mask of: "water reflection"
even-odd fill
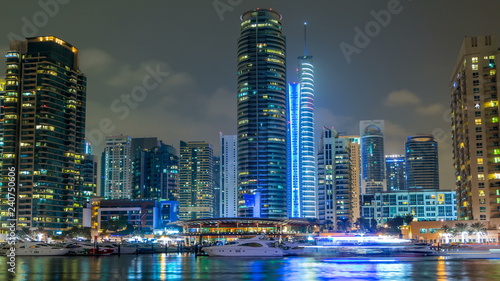
[[[12,280],[27,280],[42,281],[46,280],[65,281],[77,280],[82,281],[90,280],[95,281],[156,280],[291,280],[307,281],[312,280],[469,280],[500,280],[500,260],[450,260],[434,258],[392,259],[331,259],[308,257],[270,258],[225,258],[195,257],[189,254],[157,254],[153,255],[134,255],[95,257],[17,257],[17,273]],[[8,268],[5,257],[0,257],[0,280],[9,280],[6,274]]]

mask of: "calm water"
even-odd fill
[[[115,281],[134,280],[220,280],[224,281],[251,280],[299,280],[303,281],[318,280],[398,280],[402,281],[417,280],[500,280],[500,259],[447,260],[434,258],[409,258],[368,260],[330,259],[305,257],[269,258],[226,258],[196,257],[191,254],[156,254],[152,255],[135,255],[92,257],[17,257],[17,274],[11,279],[7,274],[6,257],[0,257],[0,280],[56,280],[66,281],[75,280],[81,281],[90,280]]]

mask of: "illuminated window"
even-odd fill
[[[478,180],[484,180],[484,174],[478,174]]]
[[[483,158],[477,158],[477,164],[483,164]]]
[[[472,63],[478,63],[478,57],[472,57]]]
[[[472,64],[472,70],[478,70],[478,65],[476,64]]]
[[[492,117],[491,120],[492,123],[498,123],[498,117]]]
[[[475,124],[477,125],[481,125],[482,123],[481,119],[475,119]]]
[[[487,102],[485,105],[485,107],[497,107],[498,105],[498,101],[489,101],[491,102]]]

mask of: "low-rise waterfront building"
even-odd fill
[[[178,220],[179,206],[177,201],[162,201],[147,199],[136,200],[132,199],[128,200],[122,199],[116,200],[102,200],[98,204],[94,202],[93,205],[98,205],[97,210],[93,210],[97,215],[97,227],[101,230],[107,228],[110,224],[110,222],[121,220],[125,223],[125,226],[129,224],[139,229],[147,230],[162,229],[168,226],[167,224]]]
[[[456,210],[456,196],[454,191],[438,190],[404,190],[400,191],[377,192],[371,195],[362,195],[362,217],[368,220],[375,219],[379,225],[385,223],[389,219],[399,216],[404,217],[409,215],[413,217],[415,221],[448,221],[457,219]]]

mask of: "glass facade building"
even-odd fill
[[[406,182],[405,159],[405,155],[386,155],[385,158],[386,166],[386,170],[387,190],[389,191],[406,190]]]
[[[206,218],[213,218],[213,150],[211,145],[206,142],[201,141],[185,142],[180,140],[179,180],[179,195],[180,219],[184,220]]]
[[[368,220],[375,219],[379,225],[387,222],[387,220],[398,216],[402,217],[411,216],[418,221],[438,221],[442,220],[449,221],[457,219],[456,195],[454,191],[436,190],[404,190],[400,191],[395,191],[379,192],[369,195],[362,195],[362,216]]]
[[[9,217],[7,197],[7,187],[9,170],[15,169],[17,227],[42,228],[51,235],[56,231],[82,225],[84,207],[92,194],[91,186],[84,184],[83,170],[85,155],[86,85],[86,76],[79,70],[78,51],[75,47],[59,38],[52,36],[28,38],[24,41],[12,41],[6,55],[6,78],[2,108],[1,136],[3,134],[2,161],[3,159],[0,218],[1,228],[5,231]]]
[[[220,165],[220,203],[221,217],[237,217],[238,215],[237,208],[238,204],[237,173],[237,135],[223,135],[221,132],[220,137],[221,150]]]
[[[106,139],[106,145],[103,152],[104,174],[105,172],[104,181],[104,197],[107,199],[132,199],[132,178],[131,141],[131,136],[117,135],[115,136],[108,136]]]
[[[406,157],[405,161],[406,163],[406,183],[407,189],[439,189],[439,176],[438,153],[438,144],[434,139],[433,135],[419,135],[415,136],[409,136],[405,145]]]
[[[260,9],[244,13],[241,17],[241,32],[238,44],[237,75],[238,79],[237,94],[237,124],[238,146],[238,188],[239,194],[238,213],[239,217],[287,218],[287,210],[286,184],[287,180],[287,119],[286,115],[287,103],[286,94],[285,39],[282,33],[281,15],[273,10]]]
[[[384,120],[367,120],[360,122],[360,135],[361,139],[360,142],[361,162],[361,182],[362,194],[372,194],[376,192],[385,191],[386,189],[384,144]]]
[[[138,198],[164,200],[177,201],[178,197],[179,158],[176,150],[173,146],[165,144],[155,138],[132,138],[132,152],[133,150],[132,174],[133,198]]]

